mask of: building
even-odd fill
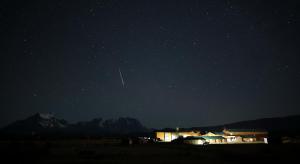
[[[268,142],[267,138],[268,136],[268,132],[263,130],[249,129],[225,129],[221,132],[209,132],[203,135],[198,131],[179,131],[179,129],[174,130],[170,129],[169,130],[163,131],[156,131],[156,137],[158,141],[163,142],[170,142],[180,137],[183,137],[183,143],[200,145],[205,143],[214,144],[228,144],[259,143],[263,143],[267,144]]]
[[[226,137],[225,139],[223,136],[206,136],[204,135],[200,137],[204,138],[209,144],[220,144],[227,143]]]
[[[224,135],[224,133],[222,132],[209,132],[201,136],[203,138],[210,144],[220,144],[227,143],[227,139],[223,137]]]
[[[223,129],[224,137],[227,138],[227,142],[232,143],[268,143],[267,139],[268,137],[268,132],[264,130],[250,129]]]
[[[267,136],[268,134],[268,132],[264,130],[250,129],[224,129],[223,131],[224,135],[233,136],[235,136],[240,135],[238,136],[247,135],[263,136]]]
[[[198,145],[205,145],[209,143],[206,141],[207,140],[199,136],[190,136],[188,137],[187,137],[183,139],[183,143],[187,144]]]
[[[185,131],[173,130],[169,130],[167,131],[158,131],[154,133],[156,133],[156,137],[159,141],[166,142],[171,142],[173,140],[177,139],[178,137],[182,137],[184,138],[192,136],[201,136],[201,135],[200,131]]]
[[[241,136],[243,142],[256,142],[257,140],[256,136],[254,135],[243,135],[245,136]]]

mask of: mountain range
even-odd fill
[[[68,123],[66,120],[57,118],[52,114],[37,113],[23,120],[19,120],[12,123],[8,125],[1,129],[0,128],[0,133],[8,135],[40,135],[45,134],[50,135],[48,134],[69,135],[85,135],[83,136],[92,135],[128,135],[138,133],[145,133],[150,131],[145,127],[136,119],[128,117],[121,117],[117,119],[110,119],[104,120],[101,118],[95,118],[90,121],[80,122],[72,124]]]
[[[69,123],[66,120],[57,118],[52,114],[37,113],[23,120],[19,120],[12,123],[6,126],[0,130],[0,135],[6,135],[10,136],[21,135],[25,135],[29,136],[36,135],[50,135],[77,136],[113,136],[136,135],[153,135],[154,129],[149,129],[144,126],[140,121],[134,118],[126,117],[121,117],[117,119],[109,119],[105,120],[101,118],[96,118],[89,121],[78,122],[73,124]],[[279,135],[288,134],[295,134],[300,135],[300,115],[294,115],[294,116],[267,118],[253,120],[243,121],[232,123],[214,126],[201,127],[181,128],[187,130],[200,130],[202,133],[210,131],[221,131],[225,128],[230,129],[261,129],[266,130],[273,134]],[[173,130],[169,128],[164,129],[165,130]]]

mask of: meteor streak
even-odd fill
[[[119,73],[120,77],[123,87],[125,87],[125,84],[122,73],[119,67]]]

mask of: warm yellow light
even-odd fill
[[[164,141],[164,132],[156,132],[156,138],[158,138],[163,141]]]

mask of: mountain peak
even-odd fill
[[[43,119],[47,119],[47,120],[55,118],[54,115],[55,114],[49,113],[37,113],[38,116]]]
[[[121,134],[124,135],[138,133],[143,132],[141,133],[148,132],[148,129],[141,124],[140,121],[134,118],[126,117],[122,117],[115,119],[111,119],[105,120],[101,118],[96,118],[89,121],[80,122],[73,124],[68,124],[66,120],[56,118],[52,113],[37,113],[23,120],[16,121],[7,126],[2,129],[7,132],[12,132],[16,134],[20,133],[25,134],[31,134],[31,132],[40,133],[38,132],[44,133],[59,132],[73,134],[96,135],[94,134],[101,135]]]

